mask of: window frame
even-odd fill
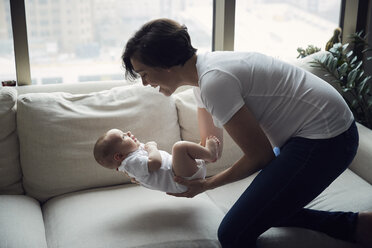
[[[25,5],[24,0],[10,0],[10,5],[11,17],[13,37],[15,59],[16,77],[18,85],[30,85],[31,83],[30,63],[29,58],[28,44],[28,40],[26,22]]]

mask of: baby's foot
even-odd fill
[[[214,136],[208,136],[206,140],[206,148],[210,151],[210,155],[211,155],[209,159],[206,159],[206,161],[210,162],[214,162],[218,159],[219,155],[219,146],[220,142],[218,138]]]

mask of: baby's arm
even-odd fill
[[[144,148],[148,153],[148,168],[149,172],[152,172],[157,170],[161,167],[162,159],[159,150],[157,149],[157,145],[154,141],[146,143]]]
[[[140,185],[140,183],[133,177],[129,176],[129,174],[128,173],[124,171],[124,173],[129,179],[130,177],[131,183],[134,183]]]

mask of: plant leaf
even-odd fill
[[[349,51],[346,55],[347,58],[351,57],[353,55],[353,51],[351,51],[353,50]]]
[[[364,74],[364,71],[363,70],[359,70],[358,76],[357,76],[356,80],[359,81],[361,80]]]
[[[356,67],[355,68],[355,69],[359,69],[360,67],[363,63],[363,61],[359,61]]]
[[[354,58],[353,56],[353,58],[350,62],[351,65],[355,63],[357,59],[356,55]]]
[[[337,68],[338,60],[337,58],[332,58],[334,59],[330,60],[330,71],[334,73],[335,75],[336,73],[334,72],[338,70],[335,69]]]
[[[339,73],[341,77],[345,75],[346,75],[347,69],[348,69],[348,65],[345,61],[339,68]]]
[[[368,104],[368,109],[372,108],[372,98],[371,96],[368,100],[367,106]]]
[[[367,52],[372,51],[372,48],[367,48],[363,50],[362,49],[362,53],[366,53]]]
[[[347,87],[343,88],[342,89],[341,88],[342,92],[346,93],[352,90],[349,88],[345,88]]]
[[[358,94],[361,95],[363,94],[363,92],[368,84],[367,83],[371,77],[370,76],[365,78],[364,78],[362,82],[359,84],[358,89]]]
[[[369,93],[372,93],[372,89],[371,84],[368,84],[365,91],[365,95],[369,95],[367,96],[372,97],[372,95]]]
[[[355,98],[352,102],[352,106],[351,104],[352,108],[356,109],[358,107],[359,103],[360,102],[356,99]]]
[[[355,79],[357,75],[357,71],[358,70],[354,69],[351,71],[350,72],[347,77],[347,81],[348,87],[353,88],[355,87]]]

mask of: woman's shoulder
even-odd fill
[[[200,57],[200,62],[204,62],[210,64],[217,64],[221,62],[225,63],[229,61],[238,60],[242,60],[260,58],[265,58],[265,57],[269,58],[271,57],[258,52],[242,51],[214,51],[210,52],[206,52],[199,54],[198,55],[198,61]]]
[[[234,72],[243,71],[260,64],[267,64],[271,58],[263,54],[255,52],[246,52],[224,51],[215,51],[213,52],[209,52],[198,54],[197,61],[196,65],[199,77],[201,77],[205,74],[214,71],[231,72],[229,73],[234,74]]]

